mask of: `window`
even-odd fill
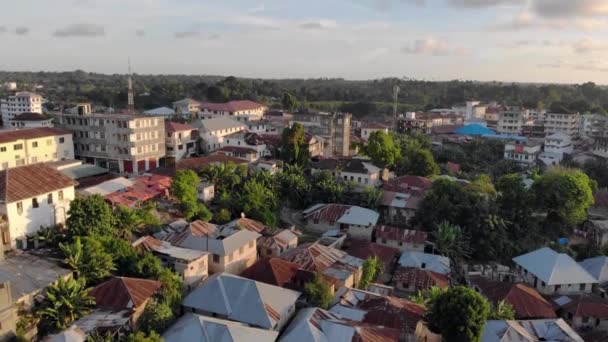
[[[59,139],[59,143],[62,144],[65,142],[65,138],[64,137],[60,137]]]
[[[38,142],[32,142],[32,146],[33,148],[37,148],[38,146]]]
[[[62,190],[61,189],[58,193],[58,200],[62,200],[64,199],[64,195]]]
[[[2,146],[4,147],[0,147],[0,152],[6,152],[6,147]]]
[[[426,268],[426,263],[423,262],[421,265],[421,268],[424,269]]]
[[[584,291],[586,286],[586,284],[580,284],[579,289],[580,291]]]
[[[23,144],[16,144],[12,147],[14,147],[14,150],[22,150],[23,148]]]
[[[555,285],[555,292],[557,292],[561,289],[561,285]]]
[[[589,317],[583,317],[582,319],[582,323],[586,324],[589,323]]]
[[[22,202],[18,202],[16,203],[17,211],[19,215],[23,213],[23,204]]]
[[[51,193],[47,195],[47,203],[49,204],[53,204],[53,194]]]
[[[33,198],[32,200],[32,204],[33,208],[38,208],[39,206],[39,204],[37,198]]]
[[[214,253],[213,257],[213,261],[214,263],[218,263],[220,262],[220,258],[219,255],[215,255]]]
[[[241,256],[244,252],[244,247],[240,247],[239,249],[239,253]]]

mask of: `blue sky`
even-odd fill
[[[350,79],[368,79],[392,76],[434,80],[459,79],[568,83],[590,81],[608,84],[608,4],[607,0],[264,0],[21,0],[8,2],[0,13],[0,70],[82,70],[109,73],[126,72],[128,56],[136,73],[172,73],[228,75],[271,78],[300,77],[342,77]]]

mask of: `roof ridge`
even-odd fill
[[[257,296],[263,307],[266,315],[266,317],[271,324],[273,320],[269,311],[268,313],[268,308],[269,308],[275,311],[270,304],[267,304],[263,297],[261,292],[260,290],[260,286],[265,285],[267,285],[263,283],[248,279],[251,285],[251,282],[257,294]],[[277,318],[277,323],[280,319],[280,316],[278,320]]]

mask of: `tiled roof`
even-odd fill
[[[283,249],[287,249],[287,248],[291,242],[297,242],[298,237],[298,233],[291,230],[283,229],[272,235],[268,235],[260,237],[257,242],[257,246],[260,248],[266,248],[275,249],[279,248]]]
[[[557,318],[551,304],[541,295],[534,289],[524,284],[516,284],[489,280],[483,277],[477,276],[471,278],[471,282],[480,289],[481,293],[489,299],[492,303],[496,304],[502,300],[514,307],[516,319]]]
[[[18,167],[0,171],[0,201],[7,203],[11,203],[74,186],[78,184],[70,178],[58,171],[41,163]]]
[[[573,316],[582,317],[591,317],[604,319],[608,318],[608,300],[595,294],[586,294],[582,295],[574,295],[562,296],[563,300],[568,302],[559,308],[573,315]]]
[[[156,174],[169,175],[174,175],[177,170],[191,170],[197,172],[201,170],[205,167],[209,165],[216,165],[232,163],[237,164],[245,164],[249,162],[244,159],[233,157],[228,156],[224,154],[216,154],[208,156],[191,158],[186,158],[178,161],[175,167],[171,167],[159,168],[151,172]]]
[[[411,267],[398,267],[393,277],[393,281],[400,284],[404,283],[412,285],[417,289],[426,289],[435,286],[442,288],[446,288],[449,284],[449,280],[447,276],[432,271]]]
[[[39,113],[27,112],[16,115],[13,119],[10,120],[15,121],[41,121],[50,120],[51,118],[47,115]]]
[[[255,149],[246,147],[234,146],[227,146],[220,148],[217,152],[239,153],[254,154],[258,152]]]
[[[185,124],[169,121],[165,121],[165,131],[168,133],[172,133],[180,131],[191,131],[196,129],[193,126]]]
[[[114,277],[95,287],[89,294],[95,298],[97,307],[107,309],[118,311],[125,309],[135,309],[141,306],[159,290],[163,283],[154,280],[120,277]]]
[[[315,278],[314,277],[314,273],[307,271],[301,269],[299,265],[279,258],[266,258],[259,261],[243,271],[240,275],[243,277],[268,284],[281,287],[292,288],[301,281],[305,283]]]
[[[381,259],[384,265],[384,269],[387,271],[391,268],[396,259],[400,253],[398,249],[367,241],[361,240],[352,240],[346,252],[350,255],[364,260],[368,258],[376,256]]]
[[[240,100],[238,101],[232,101],[224,103],[213,103],[209,102],[201,103],[200,108],[202,109],[222,111],[233,112],[250,110],[254,110],[267,106],[252,101],[246,100]]]
[[[69,135],[73,134],[69,131],[57,128],[47,127],[39,127],[35,128],[29,128],[13,130],[0,131],[0,143],[7,143],[19,140],[28,139],[34,139],[46,137],[65,135]]]
[[[404,229],[382,225],[380,225],[375,227],[375,233],[376,239],[383,239],[396,241],[400,241],[404,243],[424,244],[427,239],[427,232],[422,231],[418,230],[414,230]]]
[[[386,296],[387,297],[370,298],[360,302],[357,308],[367,312],[362,322],[397,329],[403,333],[410,334],[414,333],[418,322],[422,320],[425,313],[425,309],[422,305],[416,304],[407,300],[394,297]]]

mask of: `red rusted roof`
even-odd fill
[[[448,170],[449,170],[454,173],[457,174],[459,173],[461,169],[460,164],[455,163],[451,162],[447,162],[446,166]]]
[[[116,311],[127,309],[137,309],[155,294],[161,287],[162,283],[154,280],[120,277],[114,277],[96,286],[89,294],[95,298],[97,308],[110,309]]]
[[[286,260],[299,265],[303,269],[314,272],[321,272],[328,268],[346,256],[347,254],[344,252],[334,248],[328,247],[315,243],[302,244],[296,248],[286,252],[280,256],[281,259]]]
[[[352,240],[346,252],[350,255],[364,260],[368,258],[376,256],[381,259],[384,265],[384,270],[389,270],[400,253],[398,249],[367,241],[361,240]]]
[[[449,279],[444,275],[432,271],[411,267],[398,267],[392,280],[400,285],[404,283],[414,285],[415,289],[420,290],[426,289],[435,286],[442,288],[446,288],[449,284]]]
[[[373,122],[364,122],[361,127],[365,129],[388,129],[388,126],[385,125],[381,123]]]
[[[553,309],[552,304],[548,301],[534,289],[524,284],[515,284],[511,283],[494,281],[480,276],[471,277],[471,282],[480,289],[480,292],[495,304],[503,300],[514,307],[517,319],[530,319],[553,318],[557,317]]]
[[[302,282],[307,282],[314,279],[314,273],[302,270],[301,270],[299,265],[279,258],[269,258],[260,260],[242,272],[239,276],[246,278],[272,285],[283,287],[292,288],[296,285]]]
[[[0,171],[0,200],[6,203],[11,203],[41,195],[77,185],[78,183],[60,172],[42,163],[13,168]]]
[[[430,189],[433,183],[430,179],[424,177],[416,176],[403,176],[391,180],[385,184],[384,183],[383,189],[385,190],[397,192],[406,193],[414,195],[423,195],[426,190]]]
[[[237,153],[241,153],[254,154],[258,152],[254,149],[246,147],[232,146],[225,146],[216,151],[219,152]]]
[[[238,101],[232,101],[224,103],[213,103],[209,102],[201,103],[200,108],[202,109],[222,111],[233,112],[251,110],[256,110],[267,106],[252,101],[246,100],[240,100]]]
[[[418,322],[423,319],[425,312],[424,306],[411,302],[407,300],[394,297],[386,296],[387,297],[371,298],[366,299],[358,304],[357,308],[367,312],[364,318],[363,322],[396,329],[406,334],[411,334],[415,332]]]
[[[240,218],[236,220],[235,224],[240,226],[250,231],[252,231],[261,234],[269,227],[258,221],[247,218]]]
[[[27,112],[16,115],[13,119],[10,120],[17,121],[41,121],[50,120],[51,118],[47,115],[39,113]]]
[[[141,252],[152,252],[156,250],[161,246],[163,242],[159,240],[152,236],[145,236],[140,238],[136,241],[132,243],[133,248],[134,248]]]
[[[17,140],[26,139],[34,139],[46,137],[65,135],[69,135],[73,134],[69,131],[57,128],[47,127],[38,127],[36,128],[29,128],[13,130],[0,131],[0,143],[5,143],[12,142]]]
[[[350,342],[399,342],[400,334],[399,330],[387,327],[353,321],[343,320],[338,321],[333,321],[334,323],[349,326],[355,329],[355,333]]]
[[[404,243],[424,244],[427,240],[427,232],[416,230],[402,229],[400,228],[382,225],[380,225],[375,227],[374,232],[377,239],[383,239],[396,241],[400,241]]]
[[[569,295],[567,296],[571,301],[560,308],[576,317],[591,317],[603,319],[608,318],[608,300],[595,294],[586,294],[582,295]]]
[[[170,121],[165,121],[165,131],[168,133],[172,133],[180,131],[191,131],[196,129],[193,126],[186,124],[179,123]]]
[[[352,206],[348,205],[336,204],[327,204],[306,214],[304,217],[309,220],[317,220],[321,222],[328,222],[329,224],[333,224],[345,214]]]

